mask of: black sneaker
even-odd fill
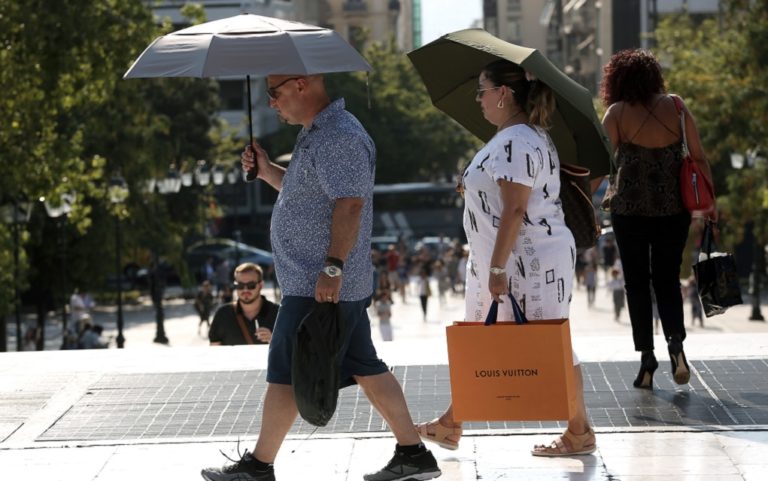
[[[256,461],[250,453],[246,450],[239,460],[235,461],[228,457],[234,464],[226,465],[220,468],[207,468],[202,470],[201,474],[204,479],[208,481],[275,481],[274,469],[271,465],[265,470],[256,469],[255,465]]]
[[[418,481],[427,480],[439,477],[442,474],[433,455],[428,449],[423,452],[412,456],[400,453],[396,451],[394,455],[387,465],[378,472],[368,474],[363,476],[365,481]]]

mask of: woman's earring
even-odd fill
[[[497,108],[502,109],[504,106],[503,99],[500,99],[498,103],[497,104]]]

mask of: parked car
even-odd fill
[[[190,272],[194,274],[198,281],[202,280],[203,268],[208,258],[213,258],[215,266],[226,258],[233,270],[240,263],[250,262],[260,266],[267,272],[274,263],[273,256],[271,252],[243,243],[224,238],[211,238],[194,243],[187,248],[185,255]]]

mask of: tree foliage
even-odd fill
[[[147,179],[164,176],[170,165],[189,169],[197,159],[206,159],[214,149],[213,137],[226,138],[213,116],[218,109],[217,83],[209,80],[189,79],[122,80],[124,72],[153,38],[172,29],[169,21],[158,28],[146,2],[139,0],[32,0],[17,2],[2,0],[0,4],[0,96],[0,161],[3,167],[0,183],[3,204],[16,197],[34,200],[44,198],[56,203],[62,193],[75,193],[75,201],[67,222],[58,228],[38,202],[29,225],[23,227],[21,288],[33,285],[36,291],[52,291],[62,296],[66,284],[91,289],[103,287],[105,277],[115,272],[115,215],[124,222],[124,257],[119,263],[153,249],[180,263],[182,239],[201,224],[202,209],[188,208],[211,194],[201,189],[188,189],[166,198],[144,192]],[[1,224],[0,229],[0,315],[10,311],[13,289],[11,227]],[[117,173],[124,175],[132,193],[124,205],[111,205],[106,192],[109,179]],[[191,4],[182,10],[195,24],[205,20],[202,8]],[[60,275],[59,261],[63,253],[67,253],[67,276]]]
[[[723,3],[720,17],[697,22],[685,14],[663,20],[656,34],[661,56],[669,67],[665,74],[671,91],[681,94],[696,117],[703,144],[713,166],[721,216],[730,228],[724,231],[730,244],[742,240],[744,226],[752,224],[759,243],[768,243],[768,167],[765,160],[756,162],[751,168],[736,170],[730,166],[731,153],[762,153],[763,158],[768,157],[768,82],[768,1],[728,0]]]

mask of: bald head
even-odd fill
[[[323,74],[314,75],[271,75],[267,77],[267,92],[270,106],[276,111],[282,120],[290,124],[300,124],[308,127],[317,113],[323,110],[330,102],[325,89]]]

